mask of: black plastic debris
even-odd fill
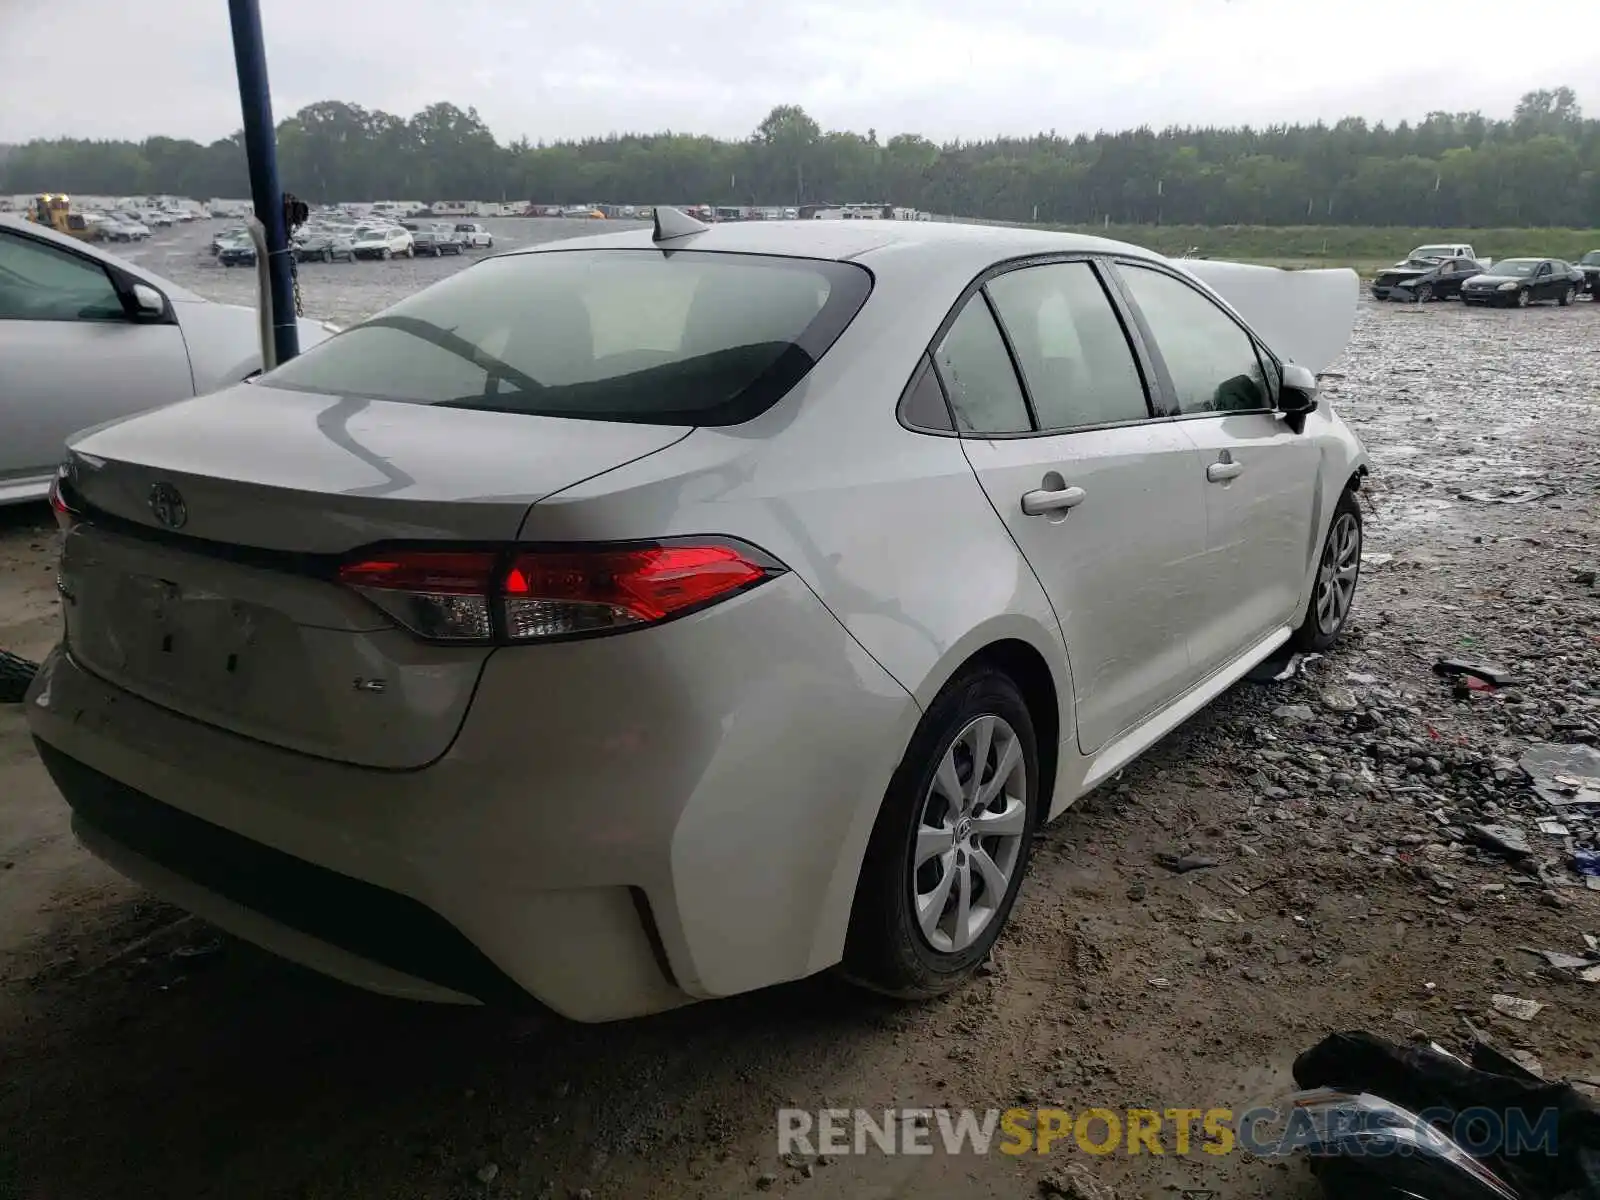
[[[37,670],[37,664],[0,649],[0,703],[20,703]]]
[[[1435,662],[1433,669],[1436,673],[1449,678],[1465,677],[1479,680],[1494,687],[1503,687],[1516,685],[1522,681],[1514,673],[1499,664],[1485,661],[1475,661],[1446,657],[1442,657]]]
[[[1411,1113],[1427,1117],[1431,1126],[1458,1151],[1478,1151],[1470,1156],[1521,1200],[1600,1200],[1600,1107],[1566,1083],[1545,1081],[1479,1040],[1468,1063],[1433,1046],[1400,1046],[1363,1031],[1333,1034],[1295,1059],[1293,1075],[1300,1088],[1330,1088],[1378,1097]],[[1335,1200],[1361,1200],[1408,1195],[1424,1200],[1481,1200],[1508,1194],[1445,1156],[1427,1153],[1406,1155],[1326,1155],[1311,1158],[1312,1171]],[[1518,1130],[1532,1136],[1513,1137],[1506,1132]]]

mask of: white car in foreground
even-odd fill
[[[1347,342],[1359,290],[1355,274],[1172,262],[1133,246],[1066,234],[914,222],[726,223],[709,228],[662,209],[656,229],[551,243],[481,261],[246,385],[94,431],[75,441],[57,487],[65,641],[40,668],[25,711],[83,842],[123,872],[229,930],[338,977],[391,994],[455,1001],[535,998],[582,1021],[619,1018],[757,988],[831,968],[899,997],[929,997],[959,984],[986,956],[1013,906],[1035,831],[1286,643],[1327,648],[1346,625],[1360,568],[1362,445],[1318,393],[1315,376]]]
[[[0,505],[45,499],[69,437],[81,429],[238,382],[261,368],[258,314],[252,309],[215,303],[97,247],[16,218],[0,217]],[[328,327],[312,321],[300,322],[300,342],[307,347],[328,336]]]
[[[374,258],[386,260],[396,257],[415,257],[415,249],[411,232],[397,226],[364,226],[357,229],[352,240],[353,258]]]

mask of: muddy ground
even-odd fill
[[[1600,305],[1504,312],[1365,304],[1333,398],[1372,449],[1366,565],[1354,625],[1342,647],[1286,682],[1241,685],[1047,830],[992,971],[961,993],[924,1007],[896,1007],[824,978],[615,1027],[574,1027],[491,1012],[408,1005],[343,988],[220,935],[123,883],[73,845],[63,807],[31,753],[17,706],[0,710],[0,1193],[31,1197],[715,1197],[762,1193],[808,1198],[1031,1196],[1070,1157],[1124,1196],[1313,1197],[1305,1171],[1231,1156],[869,1157],[779,1162],[776,1108],[1057,1104],[1072,1109],[1236,1106],[1289,1089],[1291,1060],[1329,1030],[1366,1028],[1399,1040],[1420,1033],[1459,1048],[1473,1026],[1554,1076],[1600,1079],[1600,988],[1555,974],[1519,946],[1581,953],[1584,934],[1600,934],[1600,897],[1563,866],[1569,839],[1537,832],[1534,818],[1549,815],[1514,763],[1529,743],[1595,741],[1600,715]],[[0,645],[38,656],[55,637],[51,530],[42,510],[0,517]],[[456,266],[448,261],[309,268],[304,285],[309,314],[349,320]],[[245,296],[246,276],[214,267],[189,228],[137,249],[153,268],[220,299]],[[1462,695],[1430,668],[1440,654],[1497,659],[1525,677],[1519,685]],[[1466,826],[1484,821],[1520,826],[1534,850],[1519,866],[1469,844]],[[1177,876],[1154,862],[1165,852],[1210,856],[1217,866]],[[1495,993],[1546,1003],[1529,1023],[1497,1014]]]

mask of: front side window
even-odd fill
[[[125,316],[123,305],[104,268],[66,250],[20,235],[0,230],[0,320],[85,321],[122,320]]]
[[[792,389],[843,331],[868,297],[872,277],[852,263],[703,252],[616,249],[542,252],[493,258],[439,282],[260,377],[269,386],[391,401],[601,420],[721,425],[749,420]]]
[[[1002,337],[981,291],[969,300],[933,354],[959,429],[974,434],[1016,433],[1030,431],[1032,425],[1020,385]]]
[[[1179,413],[1262,411],[1270,407],[1268,384],[1252,338],[1230,315],[1198,290],[1161,271],[1129,264],[1120,267],[1125,281],[1152,334],[1171,378]]]
[[[1015,270],[990,281],[988,289],[1011,340],[1042,430],[1062,430],[1145,419],[1150,416],[1144,384],[1123,327],[1092,266],[1086,262],[1066,262]]]

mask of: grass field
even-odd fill
[[[1479,254],[1497,259],[1518,256],[1554,256],[1574,261],[1589,251],[1600,249],[1600,230],[1543,229],[1448,229],[1341,226],[1266,226],[1124,225],[1055,227],[1143,245],[1173,257],[1193,248],[1201,256],[1287,267],[1349,266],[1368,274],[1396,261],[1414,247],[1425,244],[1462,242],[1472,245]]]

